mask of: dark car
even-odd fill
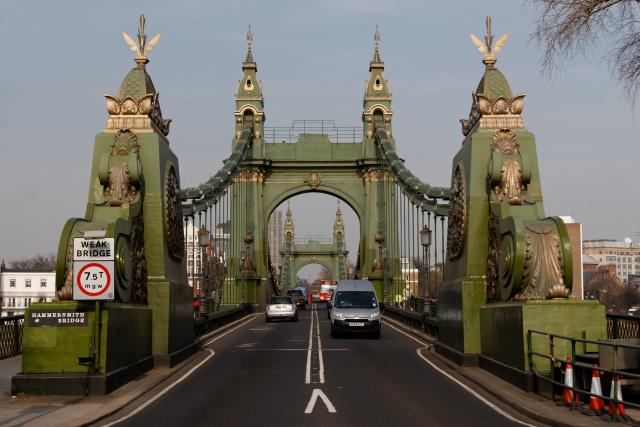
[[[292,289],[287,291],[286,295],[290,297],[293,301],[296,306],[302,309],[306,309],[306,302],[304,294],[300,289]]]

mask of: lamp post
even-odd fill
[[[378,229],[375,234],[375,235],[374,239],[378,246],[378,258],[376,263],[374,267],[374,271],[379,272],[379,271],[383,271],[382,254],[382,246],[385,240],[381,230]]]
[[[206,261],[207,257],[206,248],[210,240],[210,236],[209,232],[205,226],[201,226],[198,232],[198,242],[201,249],[200,270],[200,285],[198,293],[201,299],[204,298],[204,286],[206,279]]]
[[[421,245],[423,248],[423,267],[426,261],[425,276],[423,282],[424,286],[428,288],[429,264],[427,254],[428,249],[431,244],[432,230],[425,224],[419,232]],[[422,289],[421,297],[425,297],[425,288]]]

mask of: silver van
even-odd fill
[[[374,288],[371,282],[364,280],[342,280],[337,282],[337,286],[329,303],[329,317],[331,324],[331,335],[334,339],[342,333],[369,333],[375,338],[380,338],[381,323],[380,320],[380,311]]]

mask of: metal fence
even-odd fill
[[[422,303],[422,307],[428,310],[426,311],[416,311],[408,309],[404,309],[387,303],[381,305],[381,311],[384,316],[402,323],[410,327],[421,331],[433,337],[438,337],[437,305],[424,304],[424,301],[420,301],[416,298],[416,304]]]
[[[609,339],[629,339],[640,338],[640,317],[616,314],[606,314],[607,324],[607,335]]]
[[[0,359],[16,356],[22,353],[22,343],[23,333],[24,315],[16,315],[14,316],[0,317]]]
[[[599,415],[609,414],[614,421],[627,420],[624,414],[624,406],[640,409],[640,403],[624,400],[621,383],[639,383],[640,375],[631,365],[637,365],[637,359],[640,354],[640,345],[610,341],[600,341],[581,339],[548,333],[536,330],[528,330],[527,337],[529,371],[538,379],[553,385],[554,389],[553,397],[556,398],[556,392],[562,393],[562,402],[573,409],[586,412],[591,398],[599,399],[603,407]],[[594,371],[597,371],[602,380],[600,393],[592,393],[591,382]],[[627,364],[629,358],[634,359],[635,363]],[[589,352],[589,348],[599,350]],[[607,407],[603,406],[607,401]]]
[[[334,120],[294,120],[291,126],[283,127],[265,127],[263,133],[263,139],[269,143],[296,143],[300,135],[311,134],[319,134],[327,136],[331,142],[338,143],[356,143],[361,142],[363,135],[363,127],[342,127],[336,126]]]

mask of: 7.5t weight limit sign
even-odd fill
[[[78,262],[74,263],[73,280],[74,278],[73,297],[74,300],[109,300],[114,298],[113,284],[114,276],[113,272],[114,268],[114,261],[96,261]]]
[[[97,297],[108,291],[111,285],[111,274],[108,269],[102,264],[92,262],[81,267],[77,273],[76,281],[80,291],[89,297]]]

